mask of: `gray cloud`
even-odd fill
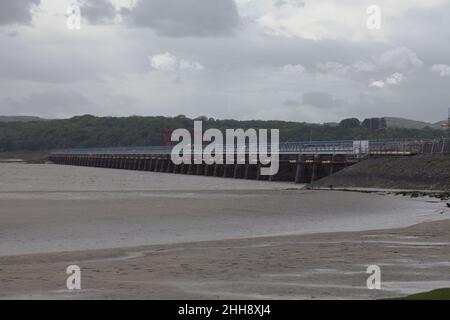
[[[106,24],[112,22],[116,16],[117,12],[115,8],[109,0],[79,0],[82,17],[86,19],[89,23],[94,24]]]
[[[16,114],[50,116],[65,116],[71,114],[77,114],[89,112],[89,107],[91,103],[84,95],[74,91],[46,91],[44,92],[33,93],[26,97],[20,100],[9,98],[5,98],[3,105],[3,112],[6,114]]]
[[[19,33],[15,30],[9,32],[6,34],[10,37],[15,37],[19,35]]]
[[[285,106],[290,107],[296,107],[301,105],[300,101],[292,99],[286,99],[283,103]]]
[[[421,67],[423,65],[423,61],[419,58],[415,52],[410,49],[406,47],[398,47],[386,51],[374,58],[380,66],[388,68],[401,69],[409,69]]]
[[[236,29],[239,25],[240,21],[236,5],[234,0],[185,0],[181,1],[175,0],[140,0],[135,7],[128,9],[122,9],[121,14],[130,25],[141,27],[145,27],[153,29],[158,35],[170,37],[194,37],[227,36],[233,34]]]
[[[113,18],[112,6],[106,1],[84,1],[95,5],[90,13],[82,8],[82,15],[91,23],[83,25],[82,30],[70,31],[65,29],[64,10],[60,0],[45,0],[33,14],[33,28],[14,26],[15,33],[10,34],[11,26],[0,27],[0,102],[0,114],[28,114],[55,117],[85,113],[101,115],[168,115],[185,114],[191,116],[206,115],[220,118],[259,119],[276,119],[304,121],[337,121],[346,117],[398,116],[431,121],[438,121],[446,117],[450,82],[445,66],[450,66],[450,21],[445,15],[450,9],[450,5],[431,6],[426,10],[410,10],[402,19],[386,20],[385,26],[392,25],[390,41],[342,38],[313,40],[267,34],[255,18],[239,25],[239,18],[233,1],[198,0],[142,1],[133,8],[124,11],[125,21],[134,26],[104,24]],[[182,58],[184,69],[199,69],[197,62],[205,67],[199,72],[162,72],[159,64],[149,65],[149,57],[167,52],[178,58],[175,66],[180,67]],[[248,1],[249,7],[242,11],[242,1],[238,1],[240,13],[244,16],[265,1]],[[281,1],[289,4],[279,10],[289,14],[293,1]],[[373,82],[382,80],[385,84],[383,88],[370,86]],[[232,10],[221,10],[226,2]],[[286,66],[303,65],[304,69],[297,67],[282,68]],[[239,26],[233,37],[222,37],[234,32]],[[396,72],[405,76],[391,78]],[[127,1],[113,1],[116,6]],[[321,21],[313,30],[320,30]]]
[[[335,103],[333,96],[325,92],[308,92],[303,95],[303,104],[308,105],[314,106],[319,108],[326,109],[334,107]]]
[[[40,0],[0,0],[0,25],[17,24],[30,24],[32,20],[31,10],[33,6],[37,6],[40,4]]]
[[[291,5],[295,7],[303,7],[305,6],[305,2],[302,0],[275,0],[275,3],[274,3],[276,7],[281,7],[285,5]]]

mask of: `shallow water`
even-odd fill
[[[411,199],[406,197],[350,192],[287,190],[300,187],[290,183],[275,183],[146,172],[49,165],[0,164],[0,255],[6,255],[106,248],[194,241],[239,238],[284,234],[371,230],[407,226],[420,222],[447,218],[448,214],[439,214],[444,208],[443,203],[429,203],[423,199]]]
[[[266,181],[255,181],[229,178],[221,179],[210,177],[187,175],[112,169],[41,164],[0,164],[0,192],[31,192],[43,192],[50,191],[54,192],[65,191],[92,191],[97,192],[102,191],[131,191],[184,190],[188,191],[203,190],[235,190],[250,189],[267,190],[293,188],[301,188],[302,186],[284,182],[270,183]]]

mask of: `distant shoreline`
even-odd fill
[[[28,163],[45,163],[49,154],[49,151],[42,150],[44,151],[14,151],[0,152],[0,163],[10,162],[12,162],[8,160],[17,160],[14,162],[20,162],[20,161]]]

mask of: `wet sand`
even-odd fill
[[[1,257],[0,298],[5,299],[375,299],[400,296],[443,287],[450,287],[450,219],[445,221],[420,224],[409,228],[375,231],[270,237],[201,242],[92,251]],[[65,289],[66,274],[65,269],[72,264],[80,265],[82,290],[73,292]],[[370,290],[366,288],[367,266],[375,264],[381,267],[381,290]]]
[[[348,192],[299,190],[299,185],[289,184],[102,169],[40,165],[0,164],[0,298],[194,298],[374,298],[392,296],[450,285],[449,262],[450,212],[442,201],[429,198],[412,199],[400,196]],[[83,290],[74,294],[65,290],[65,268],[71,264],[77,264],[82,268]],[[384,290],[369,290],[365,287],[366,269],[370,263],[382,267]]]

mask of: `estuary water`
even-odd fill
[[[256,237],[286,234],[306,234],[324,232],[356,231],[402,227],[421,222],[443,219],[441,202],[426,198],[412,199],[408,197],[354,192],[301,190],[302,186],[291,183],[284,183],[182,175],[174,174],[39,164],[14,164],[0,164],[0,256],[52,252],[113,248],[145,245]]]

